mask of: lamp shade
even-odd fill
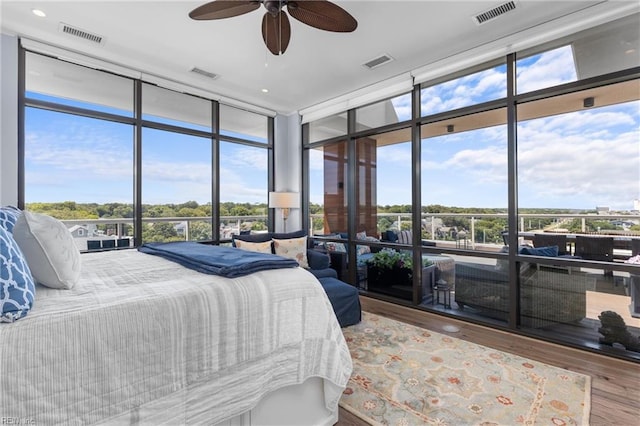
[[[295,192],[269,192],[269,208],[299,208],[300,204],[299,193]]]

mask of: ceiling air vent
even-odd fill
[[[203,76],[211,79],[215,79],[218,78],[218,75],[214,73],[206,71],[197,67],[195,67],[190,70],[190,71]]]
[[[394,60],[391,56],[386,54],[383,54],[363,64],[363,66],[364,66],[370,69],[373,69],[385,64]]]
[[[103,45],[105,40],[103,36],[97,35],[70,25],[60,22],[59,29],[62,33],[88,41],[96,44]]]
[[[478,24],[482,24],[494,19],[506,13],[516,9],[516,3],[512,0],[501,5],[479,14],[473,17],[474,21]]]

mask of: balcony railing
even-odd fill
[[[506,227],[507,213],[424,213],[422,217],[422,238],[436,242],[438,246],[488,251],[497,251],[504,245],[501,233]],[[521,214],[519,218],[519,232],[521,240],[527,240],[529,236],[536,232],[559,232],[570,233],[563,226],[578,219],[581,229],[572,233],[594,234],[601,236],[613,236],[622,240],[626,237],[640,237],[640,232],[622,228],[618,229],[590,229],[588,221],[632,223],[640,225],[640,214],[588,214]],[[104,218],[102,219],[84,219],[62,220],[70,230],[75,229],[79,250],[87,250],[87,240],[99,240],[132,238],[131,228],[133,224],[133,218]],[[146,217],[142,219],[143,224],[164,223],[173,223],[176,230],[175,240],[194,240],[192,233],[192,224],[196,222],[210,223],[211,217]],[[254,216],[221,216],[220,236],[221,240],[230,239],[232,235],[252,228],[256,222],[261,222],[266,231],[266,215]],[[411,229],[411,213],[379,213],[377,217],[379,231],[390,229]],[[313,235],[326,233],[323,228],[314,229],[313,225],[322,223],[323,214],[310,215],[310,227]],[[616,248],[616,254],[621,257],[630,255],[629,249],[621,246]],[[487,223],[493,225],[488,228]],[[212,239],[210,235],[205,239]],[[100,231],[98,228],[107,228]]]
[[[133,218],[103,218],[101,219],[84,219],[62,220],[73,235],[77,246],[80,251],[129,247],[133,246]],[[205,238],[195,238],[192,234],[192,224],[198,222],[211,223],[211,217],[142,217],[143,224],[168,223],[174,224],[175,234],[171,239],[188,241],[193,240],[212,239],[210,231]],[[267,215],[259,215],[255,216],[221,216],[221,223],[219,231],[221,240],[231,239],[232,234],[239,234],[241,230],[250,229],[257,222],[263,223],[266,232]],[[100,244],[91,243],[96,241]],[[125,244],[123,240],[128,240]]]

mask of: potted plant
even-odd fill
[[[405,251],[398,251],[391,249],[383,249],[375,254],[366,261],[367,267],[367,279],[368,289],[401,297],[411,300],[413,292],[413,264],[412,253]],[[423,259],[423,267],[435,266],[429,260]]]

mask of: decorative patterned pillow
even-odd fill
[[[295,259],[301,267],[308,268],[307,249],[307,236],[299,238],[281,239],[273,239],[274,244],[275,254],[288,258]]]
[[[371,253],[371,247],[367,245],[357,245],[356,247],[357,255]],[[364,237],[357,239],[361,239],[365,241],[374,242],[380,242],[377,238],[365,235]]]
[[[70,289],[77,283],[81,270],[81,261],[79,251],[75,244],[72,236],[64,224],[55,218],[42,214],[24,211],[16,223],[13,234],[16,241],[23,252],[35,280],[42,285],[53,288]]]
[[[371,253],[371,249],[370,246],[364,245],[357,245],[356,248],[356,252],[358,256],[364,254]]]
[[[403,230],[398,233],[398,238],[397,242],[400,244],[408,244],[408,245],[412,244],[412,231],[408,230]]]
[[[7,206],[5,207],[0,207],[0,227],[5,229],[11,233],[18,219],[22,212],[15,207],[11,206]]]
[[[334,242],[325,242],[324,244],[328,252],[335,252],[346,253],[346,247],[344,243]]]
[[[272,254],[272,242],[271,240],[264,242],[249,242],[237,239],[235,242],[237,248],[249,251]]]
[[[33,304],[35,293],[35,284],[30,270],[20,248],[8,230],[0,226],[0,263],[3,267],[0,270],[0,322],[13,322],[27,315]]]

